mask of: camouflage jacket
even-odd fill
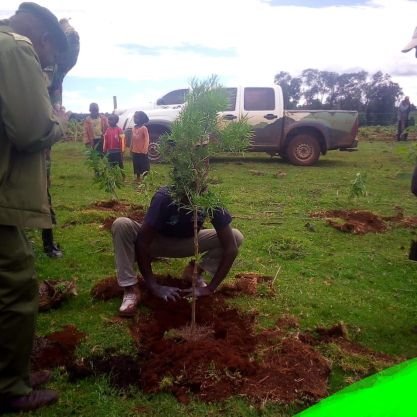
[[[54,117],[48,94],[46,83],[38,57],[29,39],[12,32],[11,28],[7,26],[7,21],[0,21],[0,224],[22,227],[47,228],[52,226],[47,195],[46,165],[44,149],[50,146],[62,137],[63,133],[62,127]]]

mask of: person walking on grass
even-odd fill
[[[117,165],[123,170],[124,167],[123,162],[123,153],[125,148],[124,135],[123,130],[117,126],[119,119],[118,115],[112,114],[108,118],[109,126],[104,134],[103,151],[107,156],[110,164],[114,166]]]
[[[149,133],[146,125],[149,121],[149,119],[145,112],[141,111],[137,111],[134,115],[134,121],[135,125],[132,130],[131,145],[131,150],[134,174],[139,183],[147,174],[150,170],[150,165],[148,156],[149,140]]]
[[[58,396],[55,391],[39,389],[40,384],[47,382],[48,374],[30,374],[30,356],[34,339],[36,316],[38,309],[38,289],[33,250],[24,232],[26,228],[48,228],[52,226],[47,194],[47,175],[45,150],[64,136],[64,128],[53,112],[45,80],[43,68],[54,66],[59,55],[68,49],[67,39],[55,15],[45,8],[31,2],[24,2],[10,19],[0,20],[0,257],[0,412],[23,412],[37,409],[57,401]]]
[[[408,136],[407,129],[409,122],[409,116],[411,108],[411,104],[408,95],[400,103],[398,108],[397,117],[397,141],[402,141],[402,140],[406,141]]]

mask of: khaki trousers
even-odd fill
[[[34,257],[31,246],[22,230],[16,227],[0,225],[0,397],[25,395],[31,391],[29,383],[29,373],[30,357],[34,336],[36,317],[38,309],[38,284],[35,276]]]
[[[115,220],[112,226],[112,232],[118,283],[123,287],[133,285],[137,283],[137,275],[134,269],[136,259],[135,246],[141,224],[129,218],[122,217]],[[174,238],[158,235],[151,244],[150,253],[152,257],[182,258],[194,256],[194,238]],[[214,229],[203,229],[198,232],[199,250],[203,255],[199,265],[207,272],[212,275],[217,271],[218,266],[223,254],[223,250],[220,242]],[[243,236],[238,229],[232,229],[237,246],[240,246],[243,240]]]

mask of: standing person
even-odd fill
[[[117,115],[113,114],[108,117],[109,126],[105,132],[104,136],[103,151],[108,157],[108,159],[111,165],[118,165],[122,169],[124,168],[123,163],[123,154],[125,146],[124,141],[124,137],[123,130],[119,127],[117,125],[119,118]]]
[[[99,107],[97,103],[91,103],[89,107],[90,115],[85,119],[84,124],[84,142],[86,146],[96,149],[102,156],[103,152],[103,140],[104,134],[108,126],[108,119],[103,115],[99,115]]]
[[[408,134],[406,130],[408,126],[409,115],[411,108],[410,100],[407,95],[400,103],[398,108],[397,117],[397,141],[405,140],[406,142]]]
[[[134,173],[139,183],[143,177],[150,171],[150,165],[148,156],[149,140],[149,133],[145,124],[149,122],[148,116],[142,111],[137,111],[134,115],[134,121],[135,125],[132,130],[131,145],[132,160]]]
[[[78,34],[69,23],[67,19],[61,19],[59,23],[67,38],[68,47],[66,51],[61,51],[57,57],[55,66],[51,67],[46,72],[49,76],[50,84],[48,88],[49,95],[53,106],[55,115],[61,119],[67,121],[67,116],[62,105],[62,87],[63,81],[66,75],[75,65],[77,61],[80,47]],[[42,230],[43,250],[51,258],[59,258],[63,256],[62,250],[54,240],[53,232],[53,228],[46,228]],[[56,216],[52,204],[52,200],[50,192],[51,182],[51,149],[45,149],[47,169],[47,191],[52,223],[54,226],[56,223]]]
[[[24,233],[24,228],[51,228],[51,220],[47,194],[45,150],[63,136],[63,128],[53,113],[42,68],[56,64],[56,54],[67,49],[67,40],[55,16],[47,9],[31,2],[25,2],[20,5],[16,13],[9,19],[0,21],[0,234],[0,412],[7,411],[19,412],[33,410],[54,402],[59,398],[55,391],[38,389],[39,383],[46,382],[30,376],[30,356],[33,342],[38,304],[38,286],[35,274],[33,250]]]
[[[415,48],[415,55],[417,59],[417,27],[416,27],[413,34],[412,38],[401,51],[405,53],[410,51]],[[416,165],[412,178],[411,189],[412,193],[417,196],[417,165]]]
[[[181,295],[181,291],[177,288],[159,285],[153,276],[151,260],[158,257],[181,258],[194,256],[194,234],[193,213],[176,203],[172,197],[170,187],[161,187],[155,194],[142,224],[124,216],[119,218],[112,224],[112,232],[118,283],[124,290],[124,297],[118,313],[122,316],[131,316],[135,315],[140,296],[137,287],[137,276],[134,270],[135,260],[147,286],[154,295],[167,301],[178,299]],[[198,244],[202,257],[198,267],[199,276],[197,282],[196,297],[211,295],[225,278],[238,254],[238,249],[243,240],[243,236],[240,231],[231,227],[232,218],[226,209],[213,209],[210,219],[214,229],[201,229],[208,214],[200,210],[198,217]],[[205,270],[212,278],[208,286],[204,281],[202,274]],[[184,277],[191,275],[191,269],[189,265],[184,272]]]

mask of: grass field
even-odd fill
[[[224,195],[229,210],[234,216],[233,225],[242,231],[246,239],[229,276],[230,281],[237,272],[250,271],[273,276],[281,268],[275,283],[276,293],[275,297],[267,297],[261,292],[256,297],[242,296],[232,301],[244,310],[257,309],[260,328],[272,326],[283,313],[299,317],[302,329],[313,329],[319,326],[330,326],[341,321],[345,323],[353,340],[377,351],[400,356],[403,360],[417,356],[417,263],[407,259],[410,241],[417,236],[417,230],[394,227],[384,233],[359,235],[343,233],[327,225],[323,219],[311,218],[308,213],[320,210],[337,209],[363,209],[382,215],[393,215],[397,206],[403,208],[405,216],[417,216],[417,199],[410,192],[412,165],[405,157],[412,143],[362,142],[357,153],[331,151],[313,167],[296,167],[261,154],[221,157],[212,162],[212,188]],[[42,253],[40,234],[35,231],[28,234],[34,243],[39,279],[77,279],[78,295],[56,310],[39,314],[37,334],[43,335],[59,329],[65,324],[73,324],[88,335],[76,353],[79,357],[103,351],[110,347],[119,352],[131,353],[134,349],[126,324],[109,325],[107,320],[117,314],[119,301],[95,302],[90,295],[90,288],[101,279],[115,274],[110,233],[99,226],[108,214],[88,207],[96,201],[110,198],[92,182],[92,173],[86,168],[82,145],[78,143],[63,143],[55,146],[52,155],[52,196],[59,223],[54,234],[65,252],[62,259],[49,259]],[[183,406],[168,394],[148,395],[133,390],[130,395],[116,393],[104,378],[90,378],[73,384],[68,382],[65,370],[56,369],[52,386],[61,392],[58,405],[35,412],[35,416],[184,416],[289,416],[306,407],[303,403],[289,406],[267,405],[259,411],[240,397],[220,404],[206,404],[196,401]],[[139,191],[133,180],[131,161],[127,158],[125,187],[118,194],[122,200],[147,206],[155,189],[168,181],[168,166],[163,164],[154,165],[147,186]],[[355,375],[355,363],[350,373],[339,367],[336,360],[330,383],[330,393],[347,385]],[[352,180],[358,172],[366,176],[367,196],[349,200]],[[175,260],[168,263],[155,263],[155,272],[178,276],[187,261]]]

